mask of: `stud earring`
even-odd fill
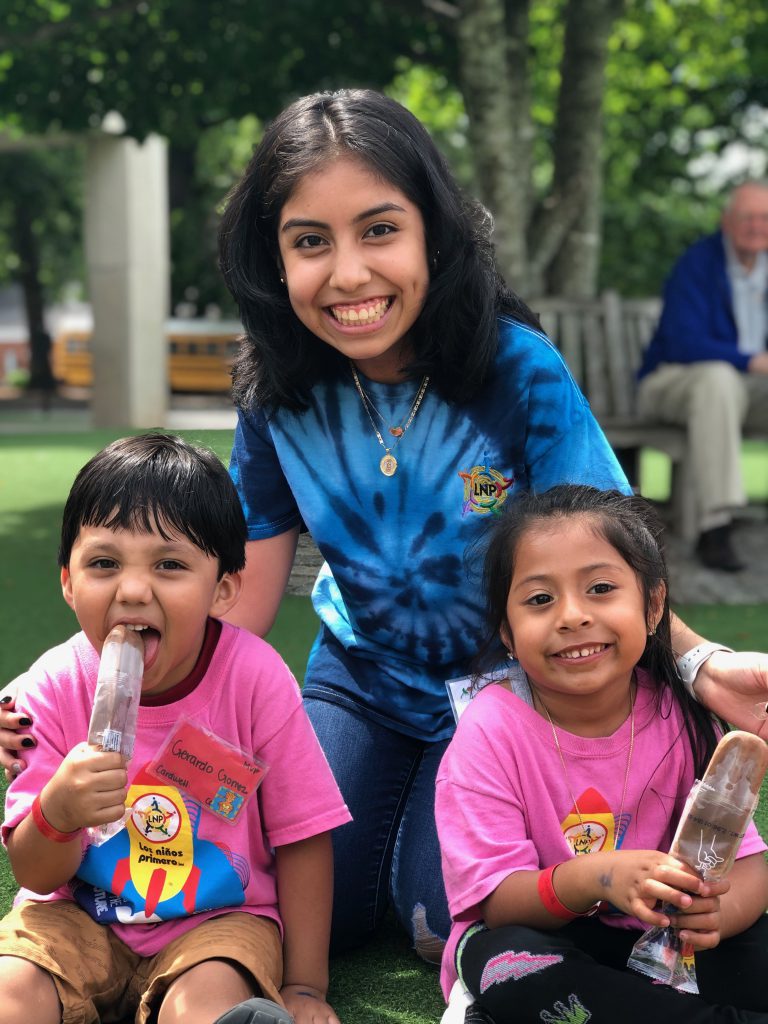
[[[286,284],[284,276],[281,275],[279,279],[281,284],[284,286]]]
[[[514,651],[513,650],[509,650],[506,655],[506,658],[511,661],[512,661],[516,660]]]
[[[655,636],[656,634],[656,628],[654,627],[648,630],[648,636]]]

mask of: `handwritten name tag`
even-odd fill
[[[189,794],[206,809],[227,821],[234,823],[250,798],[256,791],[268,769],[264,762],[245,751],[223,740],[210,731],[182,718],[177,725],[169,740],[146,769],[159,780]]]

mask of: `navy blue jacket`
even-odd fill
[[[738,351],[738,333],[733,311],[732,292],[726,269],[726,257],[722,233],[718,231],[694,244],[678,260],[665,285],[663,307],[659,324],[647,350],[638,376],[642,377],[656,368],[661,363],[689,363],[711,360],[728,361],[741,371],[746,371],[750,356]]]

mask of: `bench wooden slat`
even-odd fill
[[[540,315],[543,325],[555,324],[557,333],[547,334],[558,347],[587,398],[594,414],[615,449],[638,450],[643,447],[657,448],[669,456],[673,464],[672,502],[675,527],[687,539],[693,539],[696,529],[692,490],[688,479],[687,438],[685,428],[641,420],[636,411],[636,373],[659,316],[661,303],[658,298],[624,300],[614,291],[607,291],[596,299],[580,300],[546,297],[529,304]],[[578,339],[580,350],[574,351],[574,339]],[[563,343],[567,324],[568,347]]]
[[[286,589],[286,593],[302,596],[310,595],[317,574],[323,563],[323,558],[309,533],[302,533],[299,538],[296,555],[292,569]]]

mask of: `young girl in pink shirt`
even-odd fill
[[[661,529],[648,505],[637,498],[583,486],[561,485],[539,494],[525,493],[507,504],[488,545],[484,573],[492,634],[480,664],[492,664],[501,640],[512,663],[506,680],[482,687],[464,712],[438,773],[436,810],[444,873],[453,925],[443,961],[443,986],[446,997],[457,978],[477,1002],[470,1013],[497,1023],[550,1022],[747,1022],[768,1020],[768,997],[763,983],[768,945],[768,873],[762,840],[751,825],[727,880],[706,883],[668,852],[690,786],[703,773],[720,731],[706,710],[689,697],[678,674],[670,641],[667,575],[659,540]],[[638,936],[650,925],[673,926],[694,949],[700,996],[684,995],[627,969],[627,959]]]

